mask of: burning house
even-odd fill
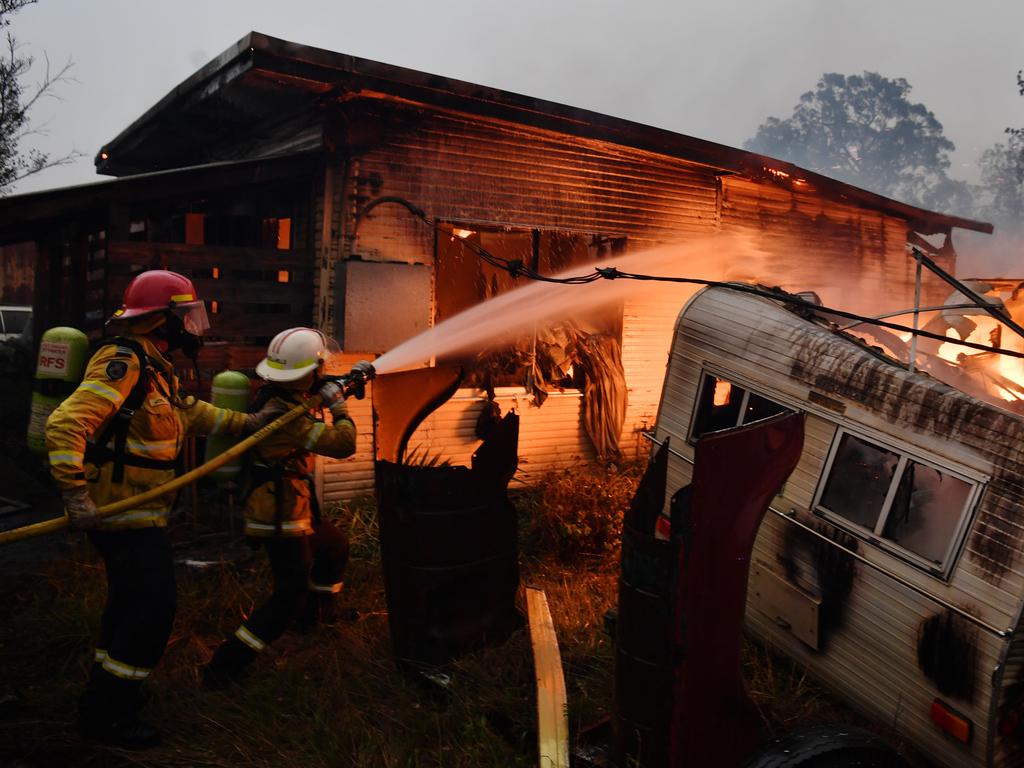
[[[0,200],[0,242],[35,252],[35,326],[76,325],[96,335],[133,273],[164,266],[190,275],[211,309],[212,339],[200,360],[207,371],[251,368],[271,336],[286,326],[315,324],[337,337],[349,360],[380,355],[435,324],[525,282],[479,258],[482,251],[546,274],[616,262],[654,247],[720,235],[744,235],[761,253],[756,278],[794,291],[813,287],[827,304],[875,315],[915,305],[915,263],[906,246],[915,243],[950,272],[955,264],[952,230],[991,231],[991,225],[909,206],[767,157],[571,107],[293,43],[252,32],[188,78],[102,148],[96,156],[97,171],[116,180]],[[482,409],[516,410],[520,417],[520,475],[647,450],[641,435],[654,424],[673,324],[685,292],[667,298],[635,293],[554,327],[544,324],[493,354],[460,361],[468,371],[465,385],[414,434],[409,448],[465,462],[478,444],[475,428]],[[364,427],[357,456],[340,466],[326,461],[317,475],[326,500],[366,493],[373,485],[372,434]],[[706,277],[691,248],[672,263],[672,274]],[[924,280],[921,304],[942,304],[951,290],[938,280]],[[807,275],[843,275],[844,283],[808,286]],[[372,424],[367,400],[353,412],[361,427]]]

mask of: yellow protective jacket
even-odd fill
[[[51,472],[61,490],[87,485],[92,500],[99,507],[145,492],[174,478],[174,467],[154,468],[130,465],[133,458],[169,463],[177,459],[187,435],[238,434],[244,429],[246,415],[188,397],[182,402],[178,395],[178,383],[171,364],[145,336],[125,336],[143,349],[146,359],[141,362],[130,346],[111,343],[99,348],[87,365],[83,381],[74,392],[55,409],[47,421],[46,440]],[[145,396],[128,423],[123,481],[114,480],[114,461],[85,456],[97,449],[96,442],[118,412],[142,375],[142,366],[146,367]],[[103,520],[98,526],[101,531],[165,526],[175,496],[171,493]]]
[[[311,412],[280,429],[253,448],[250,457],[250,492],[246,501],[246,535],[255,537],[302,536],[312,533],[314,513],[317,503],[312,482],[315,465],[315,454],[336,458],[344,458],[354,454],[356,439],[355,425],[347,415],[336,419],[332,425],[325,424],[322,418]],[[299,393],[275,389],[271,399],[291,409],[301,402]]]

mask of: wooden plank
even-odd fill
[[[312,305],[311,285],[307,283],[246,280],[197,278],[192,280],[199,296],[206,301],[216,300],[222,302],[262,304],[284,304],[294,306]]]
[[[235,312],[229,309],[222,313],[210,316],[211,328],[208,335],[212,337],[222,337],[227,341],[256,337],[272,337],[286,328],[309,325],[312,308],[310,306],[303,311],[259,314]]]
[[[544,591],[538,588],[525,588],[531,641],[537,685],[538,731],[539,764],[540,768],[569,768],[569,731],[566,690],[555,629]]]
[[[237,247],[125,241],[108,242],[108,260],[111,265],[144,265],[152,268],[207,269],[214,266],[227,270],[233,268],[283,270],[311,270],[314,266],[314,259],[308,252],[249,247]]]

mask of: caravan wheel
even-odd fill
[[[774,740],[746,764],[744,768],[908,768],[907,763],[878,736],[862,729],[831,726],[796,732]]]

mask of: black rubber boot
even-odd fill
[[[161,745],[162,737],[158,730],[144,721],[134,716],[130,716],[124,719],[112,722],[84,724],[81,719],[79,723],[79,731],[83,738],[98,741],[111,746],[129,750],[145,750]]]
[[[94,740],[123,749],[136,750],[148,749],[161,744],[161,735],[158,730],[138,718],[137,711],[140,685],[138,681],[126,681],[104,672],[94,670],[79,705],[78,731],[83,739]]]
[[[210,662],[202,670],[202,685],[209,690],[221,690],[242,678],[245,668],[255,659],[256,652],[234,636],[219,646]]]
[[[334,607],[337,601],[337,594],[312,593],[307,596],[301,609],[297,614],[293,625],[296,630],[303,633],[313,632],[319,625],[329,625],[334,623]]]

